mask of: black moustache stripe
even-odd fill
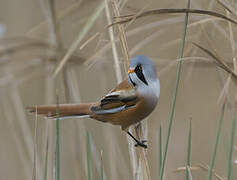
[[[135,74],[137,75],[137,76],[141,81],[147,85],[148,85],[148,84],[145,78],[143,73],[141,72],[142,73],[139,72]]]
[[[140,69],[138,65],[135,69],[135,72],[138,78],[144,83],[148,86],[148,84],[145,78],[141,68]]]

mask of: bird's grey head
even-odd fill
[[[142,55],[139,55],[131,59],[128,74],[128,78],[130,82],[131,83],[135,86],[150,86],[148,85],[158,80],[157,77],[157,75],[154,63],[147,57]]]

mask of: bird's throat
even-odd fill
[[[132,82],[132,77],[131,79],[130,75],[128,75],[130,81],[133,85],[135,88],[136,84],[133,80]]]

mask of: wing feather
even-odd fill
[[[121,83],[114,89],[103,98],[98,106],[94,106],[90,109],[96,114],[107,114],[116,113],[125,110],[131,106],[134,106],[136,103],[138,98],[137,95],[135,87],[127,81],[127,79]]]

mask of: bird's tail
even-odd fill
[[[90,116],[92,113],[91,108],[93,105],[93,103],[84,103],[80,104],[68,104],[50,105],[44,105],[28,107],[26,109],[31,113],[37,113],[38,115],[42,115],[48,118],[56,119],[57,118],[63,119],[67,118],[76,117],[74,118],[86,117],[90,117]]]

